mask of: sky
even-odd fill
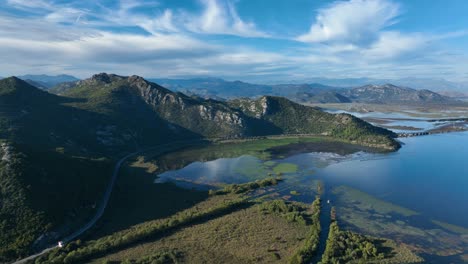
[[[304,0],[124,0],[84,0],[78,1],[56,0],[0,0],[0,76],[31,74],[69,74],[82,78],[101,72],[162,78],[215,77],[248,81],[302,80],[312,77],[339,78],[357,78],[362,77],[391,79],[412,77],[423,78],[439,78],[459,82],[468,82],[468,0],[414,0],[408,1],[386,0],[350,0],[346,1]]]

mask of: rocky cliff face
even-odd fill
[[[268,96],[264,96],[257,100],[245,99],[240,99],[234,100],[230,103],[233,105],[249,115],[250,115],[256,118],[261,118],[266,115],[270,110],[271,112],[271,103]]]
[[[190,97],[183,94],[173,92],[157,84],[150,82],[138,76],[125,77],[111,74],[100,73],[95,75],[88,79],[79,82],[77,86],[66,93],[66,95],[74,97],[75,96],[85,97],[90,101],[105,102],[107,108],[109,102],[114,102],[113,112],[117,111],[126,105],[132,104],[136,107],[150,109],[152,113],[145,112],[146,115],[153,115],[165,121],[167,125],[172,131],[183,130],[189,131],[200,136],[217,137],[236,137],[249,135],[247,128],[248,118],[241,112],[231,108],[219,101]],[[144,105],[134,105],[141,100]]]

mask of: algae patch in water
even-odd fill
[[[298,165],[290,163],[281,163],[277,165],[273,168],[273,171],[278,174],[283,173],[293,173],[298,171]]]

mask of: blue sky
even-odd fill
[[[468,0],[435,1],[359,0],[337,1],[311,0],[154,0],[123,0],[119,1],[101,0],[68,1],[64,0],[0,0],[0,76],[19,75],[29,73],[59,74],[64,73],[84,78],[98,72],[110,72],[125,75],[137,74],[147,77],[173,77],[211,76],[250,81],[298,80],[313,77],[341,78],[362,77],[393,79],[409,77],[428,78],[442,78],[453,81],[468,82]]]

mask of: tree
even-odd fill
[[[336,211],[335,207],[332,207],[331,210],[331,221],[336,221]]]

